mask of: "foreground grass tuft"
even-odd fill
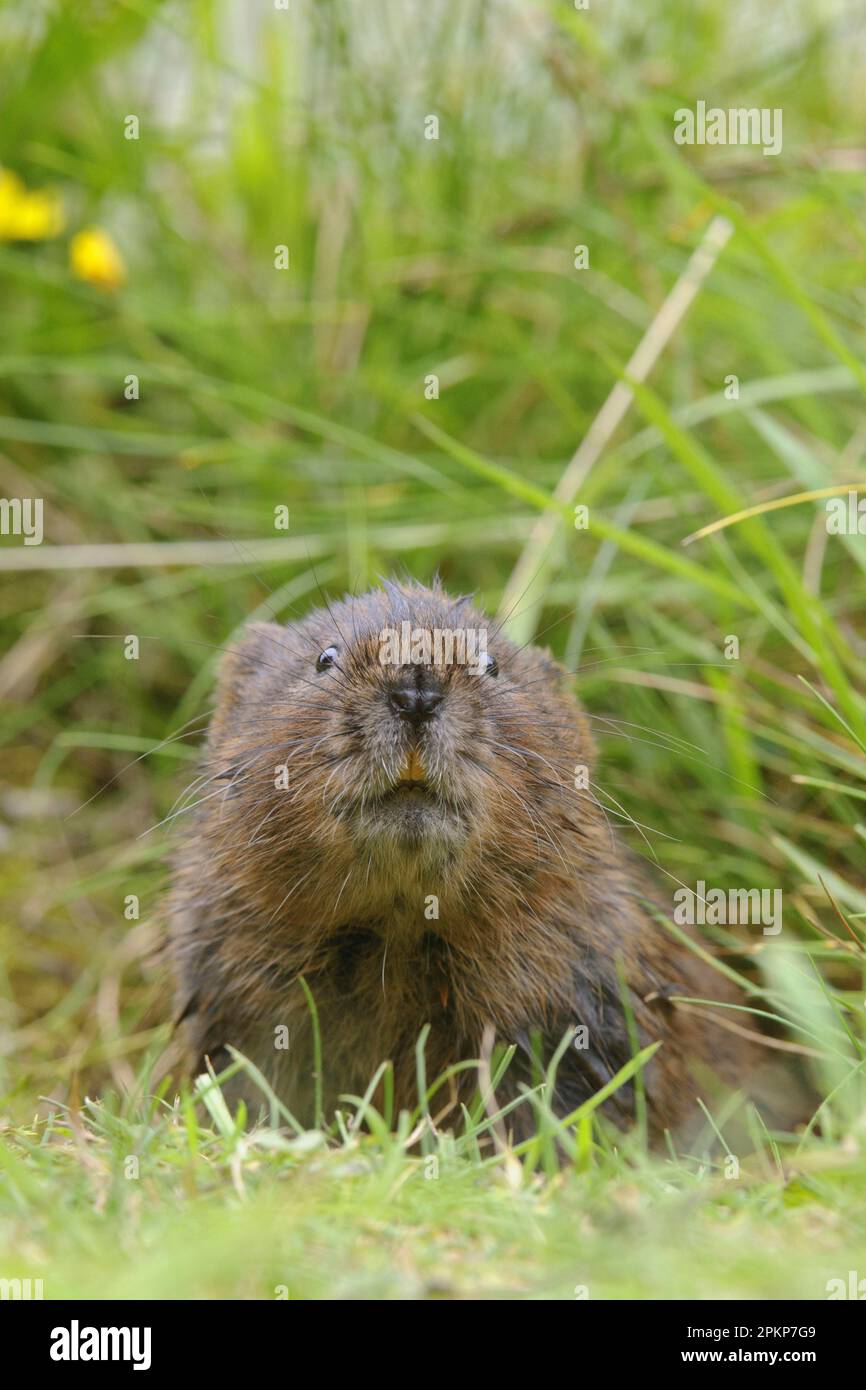
[[[480,1159],[471,1152],[483,1136],[479,1125],[461,1139],[427,1131],[426,1154],[418,1154],[417,1129],[405,1116],[395,1134],[367,1114],[375,1133],[354,1130],[344,1111],[342,1139],[329,1141],[322,1132],[237,1126],[209,1081],[213,1123],[202,1100],[122,1104],[111,1095],[19,1129],[0,1148],[7,1201],[0,1219],[4,1277],[42,1278],[46,1297],[337,1299],[725,1298],[826,1298],[827,1283],[858,1267],[866,1237],[866,1167],[854,1144],[814,1145],[779,1156],[771,1146],[746,1161],[733,1181],[721,1161],[651,1157],[629,1137],[592,1143],[553,1177],[501,1155]]]

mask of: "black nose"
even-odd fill
[[[443,698],[441,693],[430,688],[406,684],[392,689],[389,693],[389,701],[393,710],[402,718],[416,724],[431,718]]]

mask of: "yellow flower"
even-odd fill
[[[33,241],[56,237],[63,229],[63,215],[61,202],[55,194],[48,192],[29,192],[19,178],[9,170],[0,170],[0,240],[20,240]]]
[[[89,227],[75,234],[70,243],[70,263],[73,274],[80,279],[100,288],[111,290],[119,288],[126,281],[126,267],[118,250],[107,233],[97,227]]]

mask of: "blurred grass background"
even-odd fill
[[[684,1290],[823,1297],[809,1249],[842,1277],[863,1244],[863,960],[866,743],[863,536],[828,537],[822,502],[791,506],[682,549],[683,537],[723,514],[803,490],[863,482],[866,34],[858,6],[807,0],[765,10],[752,3],[569,4],[494,0],[258,3],[83,2],[0,6],[0,167],[58,210],[62,224],[25,238],[0,221],[0,489],[45,500],[45,541],[19,573],[20,539],[1,538],[0,797],[4,844],[0,933],[0,1092],[6,1124],[3,1240],[27,1273],[50,1261],[56,1291],[112,1289],[137,1250],[130,1288],[159,1296],[192,1229],[224,1231],[199,1293],[266,1297],[288,1262],[297,1296],[456,1296],[570,1296],[572,1234],[606,1296],[673,1296]],[[627,1147],[581,1149],[578,1177],[479,1189],[459,1166],[433,1203],[404,1152],[381,1134],[362,1155],[246,1151],[235,1129],[126,1102],[79,1109],[84,1093],[127,1091],[166,1033],[159,907],[170,835],[159,823],[191,776],[220,647],[265,603],[288,620],[328,591],[359,590],[398,566],[496,605],[539,511],[715,214],[729,217],[735,232],[578,499],[590,507],[590,531],[562,530],[543,583],[523,598],[511,621],[567,662],[600,733],[603,787],[648,831],[661,881],[784,888],[785,940],[752,1004],[787,1021],[787,1038],[814,1051],[815,1081],[833,1097],[791,1169],[772,1149],[736,1196]],[[673,144],[673,111],[696,104],[782,108],[784,152]],[[248,1164],[262,1232],[290,1201],[294,1235],[239,1274],[238,1169]],[[141,563],[142,543],[230,539],[218,564]],[[251,561],[248,544],[273,538],[276,506],[291,510],[285,558]],[[90,546],[126,544],[123,561],[93,569]],[[147,1185],[123,1181],[121,1155],[142,1156]],[[177,1203],[188,1207],[176,1244],[161,1229]],[[53,547],[82,547],[72,568],[52,569]],[[76,237],[91,228],[102,238],[88,259]],[[128,633],[141,636],[141,660],[122,657]],[[124,920],[127,895],[141,897],[140,922]],[[728,634],[740,637],[740,660],[723,658]],[[142,1254],[159,1228],[160,1258]]]

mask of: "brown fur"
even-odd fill
[[[179,854],[170,904],[178,1005],[190,1067],[232,1043],[257,1065],[300,1121],[314,1120],[311,1018],[298,978],[307,978],[322,1028],[324,1112],[330,1117],[342,1093],[362,1094],[382,1060],[393,1061],[396,1107],[417,1105],[415,1047],[422,1026],[430,1024],[425,1063],[429,1080],[460,1059],[478,1058],[486,1026],[518,1050],[496,1099],[505,1103],[532,1074],[533,1035],[548,1058],[570,1025],[588,1025],[589,1047],[567,1049],[559,1066],[555,1107],[563,1115],[597,1091],[632,1056],[616,966],[621,962],[641,1045],[659,1038],[663,1045],[644,1073],[652,1133],[679,1127],[695,1109],[695,1069],[740,1084],[753,1061],[749,1046],[714,1022],[664,1002],[669,993],[714,999],[731,997],[720,975],[678,944],[649,912],[639,875],[619,844],[592,790],[595,754],[587,720],[571,693],[569,676],[538,648],[518,649],[500,633],[489,638],[499,675],[478,675],[458,666],[426,673],[443,697],[432,718],[417,729],[395,714],[387,698],[396,680],[418,676],[379,663],[380,631],[408,619],[415,628],[488,628],[484,615],[437,589],[392,585],[312,613],[295,625],[254,625],[224,662],[208,741],[200,803]],[[422,759],[435,799],[412,810],[413,796],[387,798],[412,747]],[[635,1099],[629,1084],[606,1107],[613,1119],[625,1122]],[[524,1133],[532,1112],[522,1104],[509,1120],[515,1133]],[[317,673],[316,657],[333,645],[338,664]],[[589,766],[589,790],[575,790],[575,768]],[[275,789],[275,767],[288,766],[289,790]],[[424,916],[429,895],[439,897],[438,920]],[[275,1048],[275,1029],[288,1028],[289,1048]],[[472,1072],[462,1074],[464,1096],[478,1083]]]

